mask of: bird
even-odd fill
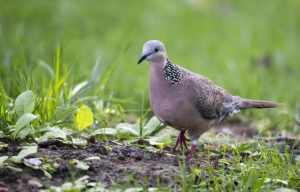
[[[234,115],[242,110],[254,108],[274,108],[278,106],[277,102],[262,100],[245,99],[239,96],[233,95],[223,88],[219,86],[205,76],[193,72],[180,66],[175,64],[169,59],[165,45],[160,40],[148,40],[143,44],[142,53],[138,61],[139,64],[146,60],[150,65],[150,86],[149,95],[151,108],[155,116],[164,124],[172,127],[180,131],[174,149],[175,151],[178,147],[187,149],[187,139],[184,134],[187,132],[191,141],[191,147],[188,154],[191,157],[197,148],[199,136],[215,125],[221,122],[227,117]]]

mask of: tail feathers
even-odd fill
[[[274,108],[278,106],[278,103],[272,101],[256,100],[246,99],[242,99],[239,106],[240,109],[257,108]]]

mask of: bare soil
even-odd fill
[[[42,171],[33,169],[21,164],[17,166],[23,169],[20,173],[7,168],[0,168],[0,192],[9,191],[38,191],[42,188],[46,188],[53,185],[58,186],[65,182],[77,179],[85,175],[89,176],[90,181],[100,181],[105,187],[109,187],[119,185],[125,186],[140,185],[151,187],[157,185],[170,187],[174,189],[179,189],[179,182],[178,178],[182,167],[181,161],[185,157],[174,153],[171,148],[160,150],[142,143],[129,144],[110,141],[101,142],[97,141],[90,142],[86,147],[80,148],[64,144],[59,141],[54,140],[39,144],[38,153],[30,156],[46,159],[55,163],[59,166],[51,173],[52,178],[47,178]],[[204,166],[208,163],[218,166],[218,154],[211,155],[212,151],[216,151],[217,146],[213,146],[210,144],[205,144],[205,150],[196,155],[186,168],[191,165],[200,167]],[[22,145],[13,142],[5,141],[9,146],[0,152],[0,156],[8,155],[9,156],[18,154]],[[89,166],[88,170],[75,170],[70,164],[71,159],[76,159],[86,162]],[[289,145],[290,142],[293,147],[296,141],[282,138],[273,140],[269,143],[278,143],[282,142]],[[300,150],[300,146],[297,146],[298,150]]]
[[[175,178],[178,174],[179,168],[178,157],[167,150],[162,151],[158,151],[153,147],[153,151],[137,145],[111,142],[98,142],[90,143],[86,148],[75,148],[72,146],[64,144],[58,141],[51,141],[40,145],[37,153],[29,157],[40,157],[54,161],[58,164],[58,167],[52,175],[52,179],[47,178],[42,171],[29,168],[23,165],[18,166],[24,170],[21,172],[15,172],[10,169],[4,168],[0,168],[0,192],[7,190],[10,191],[38,191],[40,186],[37,183],[43,184],[42,188],[46,188],[52,185],[58,186],[66,181],[86,175],[90,176],[90,181],[100,181],[107,187],[118,184],[122,185],[139,184],[145,184],[149,186],[154,186],[159,182],[174,188],[177,184]],[[21,146],[14,143],[9,143],[8,147],[5,151],[0,151],[0,156],[7,155],[16,155],[19,151]],[[89,165],[89,169],[85,171],[75,169],[69,164],[72,159],[82,160]],[[86,160],[91,157],[100,157],[89,160]]]

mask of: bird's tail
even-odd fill
[[[278,106],[278,103],[271,101],[257,100],[245,99],[241,99],[241,101],[239,105],[240,110],[241,109],[256,108],[274,108]]]

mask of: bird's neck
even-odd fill
[[[151,79],[155,79],[155,81],[159,81],[164,82],[168,84],[175,84],[179,82],[182,78],[182,72],[180,68],[176,65],[172,63],[169,59],[166,58],[165,60],[158,62],[152,62],[151,65]]]
[[[167,81],[165,81],[164,74],[164,69],[167,63],[167,59],[165,59],[158,62],[156,61],[152,61],[150,64],[150,83],[151,91],[152,93],[157,92],[157,93],[161,92],[160,88],[160,84],[161,85],[167,86]]]
[[[174,64],[169,60],[167,58],[167,61],[165,65],[163,70],[164,74],[164,79],[173,84],[180,82],[182,79],[182,71],[178,66]]]
[[[163,57],[159,60],[151,61],[150,66],[150,70],[151,78],[157,78],[162,79],[163,75],[164,68],[167,63],[168,59]]]

